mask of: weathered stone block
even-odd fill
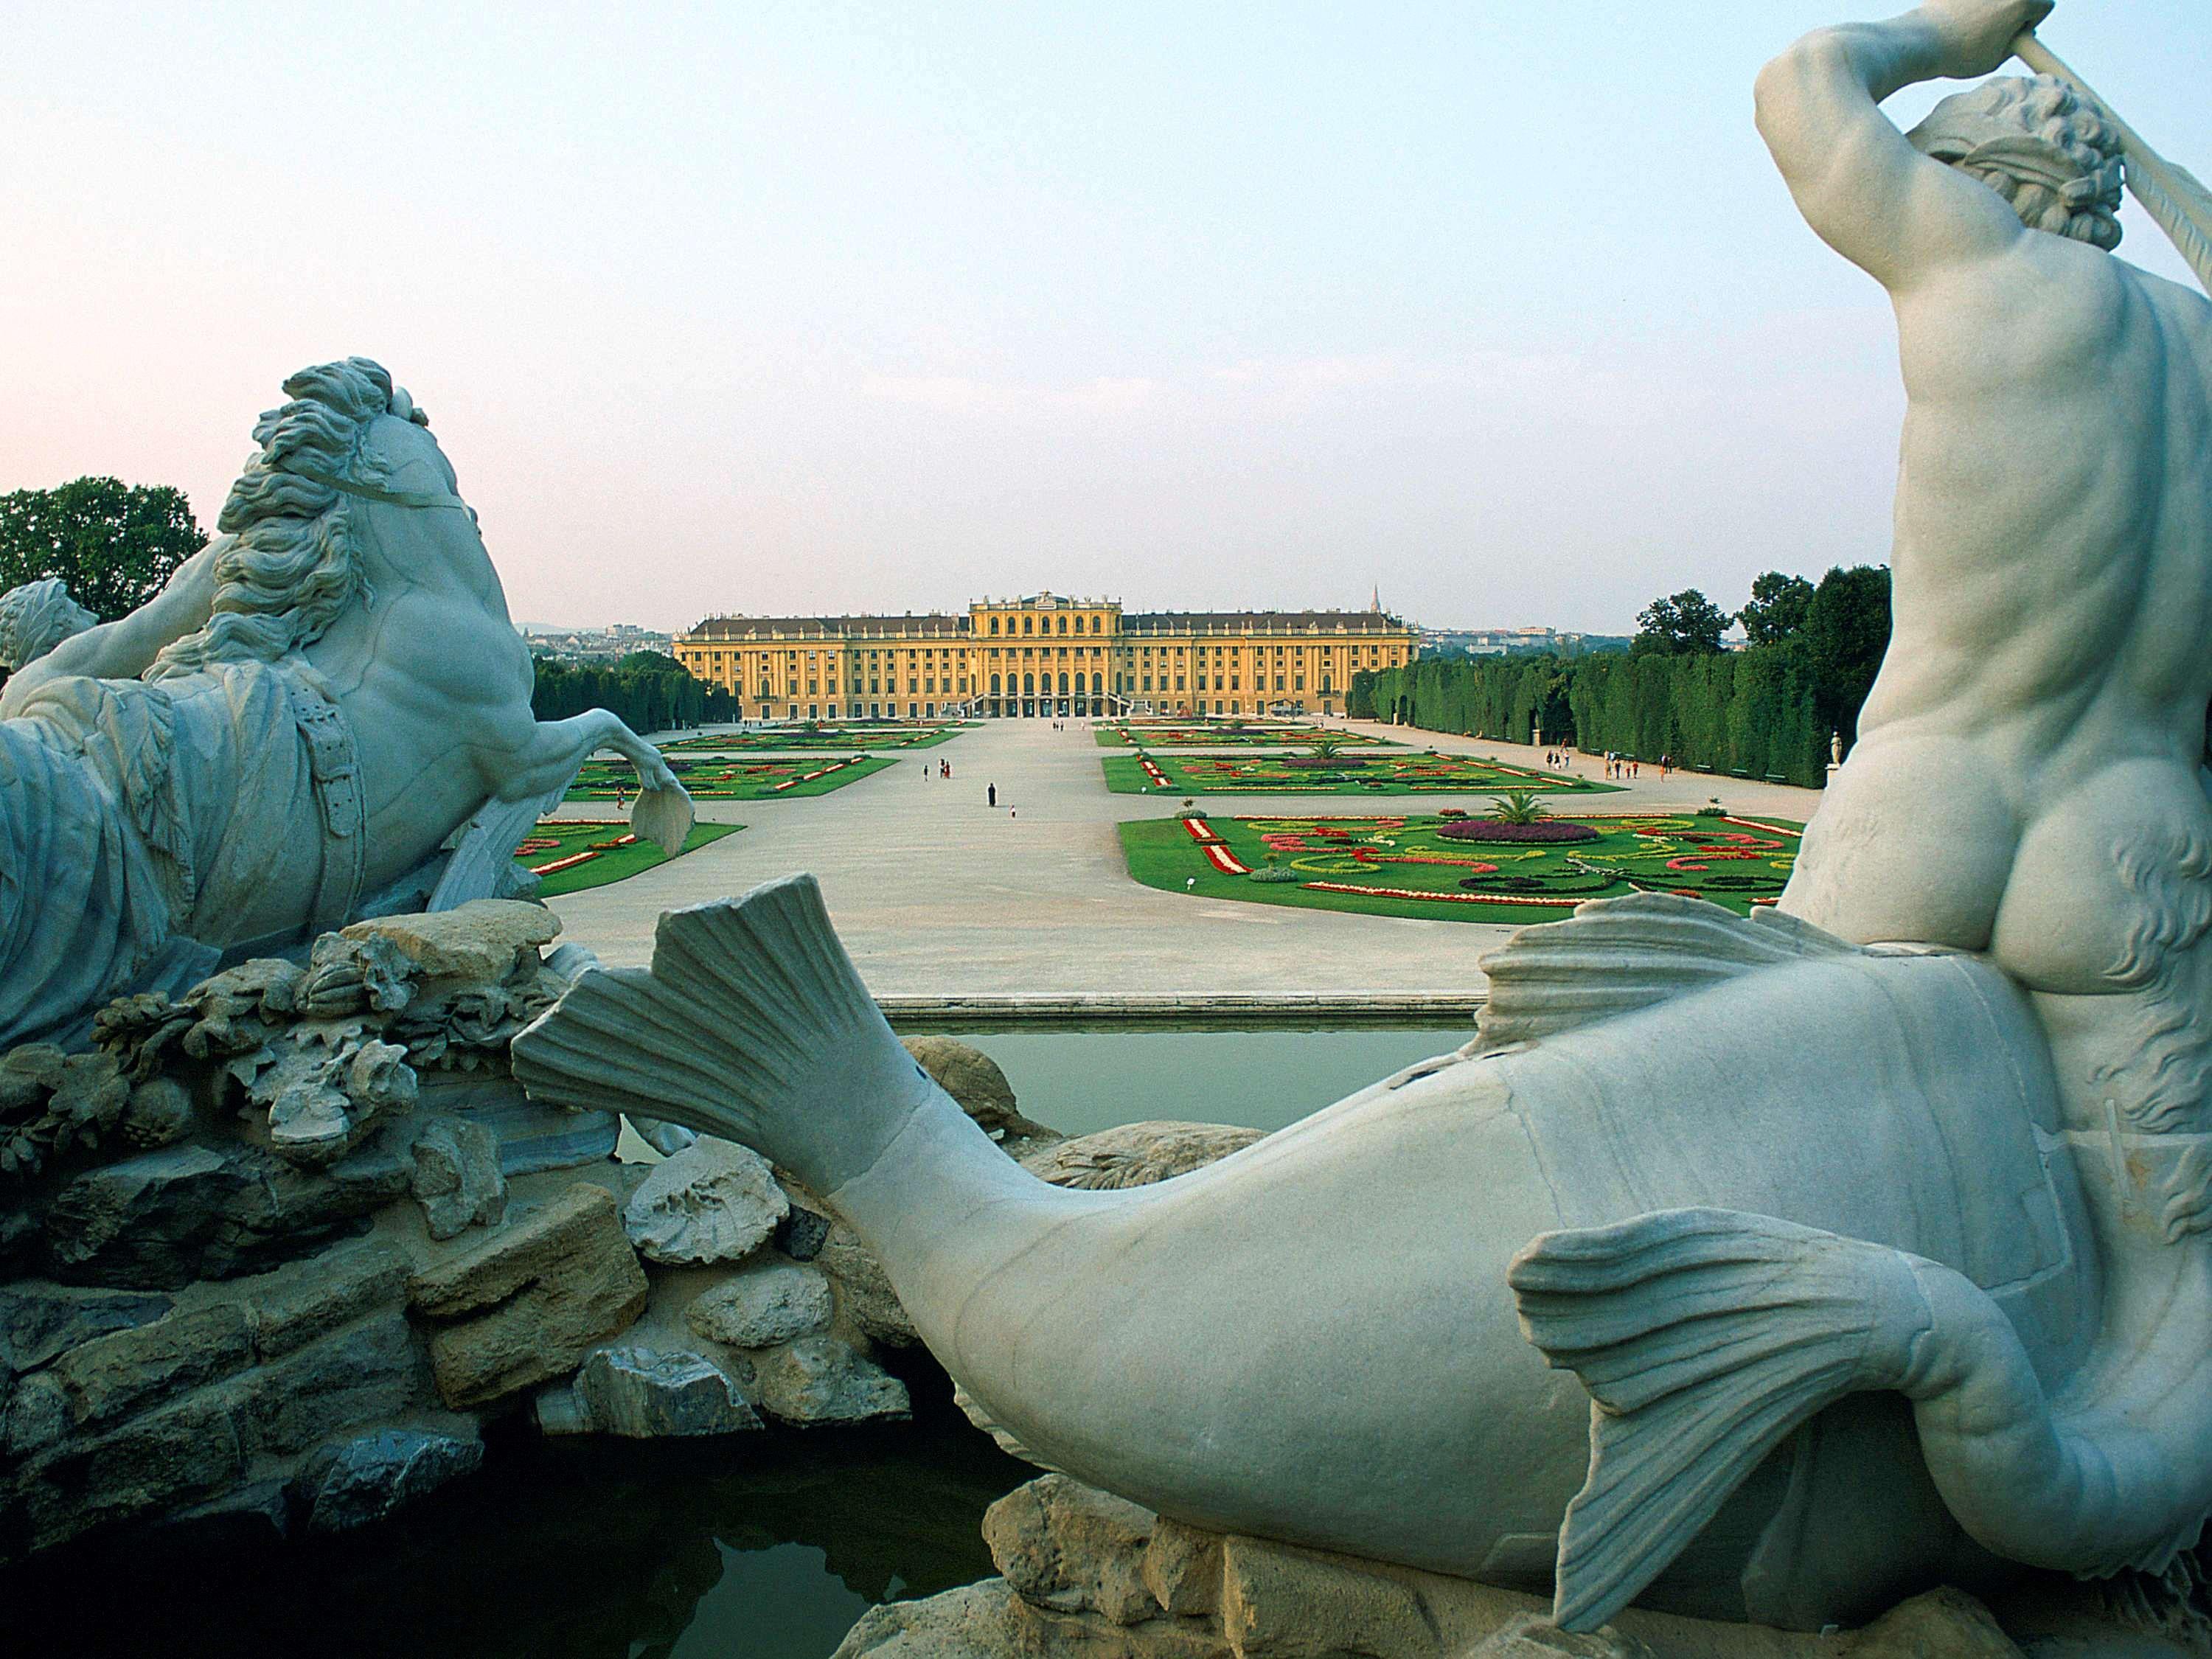
[[[413,1193],[422,1206],[430,1237],[441,1241],[456,1237],[471,1225],[496,1225],[504,1217],[507,1193],[497,1139],[482,1125],[448,1117],[433,1120],[419,1130],[414,1142]]]
[[[573,1385],[586,1431],[636,1438],[717,1435],[761,1429],[763,1422],[728,1376],[701,1354],[629,1346],[599,1350],[586,1358]]]
[[[407,1190],[409,1170],[375,1142],[323,1172],[300,1170],[250,1148],[179,1145],[87,1171],[62,1189],[44,1219],[44,1268],[52,1278],[68,1284],[174,1289],[194,1281],[267,1271],[362,1224],[362,1218]]]
[[[920,1337],[882,1266],[849,1227],[840,1222],[827,1228],[815,1258],[826,1274],[836,1282],[845,1314],[872,1340],[897,1347],[918,1345]]]
[[[812,1265],[780,1260],[764,1260],[743,1267],[730,1279],[698,1297],[685,1311],[690,1328],[710,1340],[746,1349],[774,1346],[821,1330],[829,1324],[834,1310],[829,1279]]]
[[[648,1286],[623,1230],[612,1194],[599,1186],[580,1183],[486,1241],[417,1275],[411,1288],[414,1304],[427,1318],[441,1322],[428,1340],[440,1394],[454,1407],[477,1404],[566,1373],[593,1346],[627,1327],[645,1307]]]
[[[648,1260],[672,1264],[739,1261],[770,1239],[791,1207],[765,1159],[734,1142],[712,1138],[701,1139],[656,1167],[631,1198],[623,1218],[630,1240]]]
[[[229,1208],[254,1185],[255,1176],[242,1157],[194,1144],[164,1148],[88,1171],[63,1188],[46,1217],[46,1254],[52,1273],[66,1282],[177,1288],[200,1276],[201,1256],[209,1240],[223,1226]]]
[[[10,1459],[23,1459],[58,1444],[72,1432],[73,1423],[66,1389],[50,1371],[40,1371],[24,1377],[9,1397],[6,1421],[6,1450]]]
[[[25,1371],[43,1364],[66,1350],[106,1333],[140,1327],[169,1311],[174,1302],[166,1295],[107,1291],[58,1285],[34,1281],[20,1281],[0,1288],[0,1370]]]
[[[48,1548],[105,1522],[161,1511],[213,1495],[241,1481],[246,1460],[224,1405],[210,1393],[202,1393],[127,1422],[103,1436],[70,1443],[25,1468],[21,1486],[29,1547]]]
[[[241,1370],[252,1361],[251,1328],[242,1303],[228,1299],[196,1309],[173,1312],[149,1324],[93,1339],[58,1357],[50,1370],[69,1401],[72,1422],[81,1426],[103,1424]]]
[[[428,980],[452,978],[496,984],[514,969],[520,952],[549,945],[560,933],[560,919],[542,905],[514,901],[484,899],[470,901],[449,910],[385,916],[354,923],[341,930],[344,938],[357,941],[380,940],[393,946],[410,976]]]
[[[803,1425],[904,1419],[911,1414],[910,1399],[903,1384],[832,1336],[819,1334],[803,1338],[785,1347],[755,1356],[754,1398],[760,1408],[785,1422]]]
[[[290,1265],[278,1272],[240,1285],[238,1290],[252,1322],[255,1352],[264,1359],[278,1358],[358,1319],[379,1306],[404,1306],[408,1294],[408,1267],[400,1252],[388,1244],[374,1242],[345,1246]]]
[[[483,1447],[479,1439],[408,1429],[385,1429],[358,1437],[341,1446],[313,1480],[308,1513],[308,1530],[318,1533],[343,1532],[375,1522],[453,1480],[473,1471],[482,1462]]]
[[[1144,1578],[1143,1559],[1158,1522],[1151,1510],[1059,1475],[1030,1482],[993,1504],[984,1517],[983,1536],[1002,1575],[1024,1601],[1061,1612],[1095,1610],[1115,1625],[1130,1626],[1157,1616],[1164,1610]]]
[[[434,1401],[422,1340],[402,1311],[395,1310],[363,1320],[272,1364],[246,1374],[224,1387],[242,1438],[251,1450],[283,1456],[304,1451],[347,1430],[413,1415]]]

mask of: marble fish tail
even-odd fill
[[[1591,1630],[1607,1621],[1683,1551],[1752,1470],[1807,1418],[1853,1390],[1896,1387],[1909,1370],[1915,1341],[1934,1322],[1905,1255],[1771,1218],[1698,1207],[1654,1212],[1609,1226],[1543,1234],[1525,1248],[1508,1268],[1524,1333],[1556,1367],[1574,1370],[1592,1394],[1591,1462],[1585,1486],[1570,1505],[1560,1538],[1554,1616],[1563,1629]]]
[[[657,926],[652,969],[592,969],[513,1042],[514,1072],[533,1097],[580,1109],[640,1113],[745,1144],[824,1193],[872,1164],[916,1111],[942,1093],[897,1041],[833,932],[815,878],[803,874],[769,883],[742,896],[666,913]]]
[[[2212,1506],[2211,1443],[2200,1399],[2179,1410],[2171,1358],[2149,1343],[2101,1371],[2103,1395],[2082,1401],[2048,1396],[2003,1308],[1960,1273],[1909,1253],[1767,1216],[1697,1206],[1655,1212],[1611,1225],[1541,1234],[1522,1250],[1507,1270],[1525,1334],[1555,1367],[1575,1371],[1592,1396],[1589,1477],[1568,1509],[1559,1547],[1554,1616],[1563,1629],[1594,1630],[1632,1602],[1717,1512],[1729,1494],[1799,1424],[1853,1391],[1897,1391],[1911,1401],[1925,1467],[1954,1517],[1979,1543],[2015,1561],[2100,1577],[2129,1568],[2156,1575],[2197,1540]]]

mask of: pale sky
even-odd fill
[[[1802,227],[1752,128],[1750,87],[1761,61],[1837,11],[1838,0],[1292,4],[732,4],[658,7],[0,3],[0,491],[96,472],[185,488],[206,527],[292,369],[350,352],[378,357],[423,405],[482,521],[518,620],[686,626],[705,613],[933,609],[1046,586],[1158,609],[1385,604],[1429,625],[1551,624],[1620,632],[1653,594],[1694,584],[1733,608],[1757,571],[1884,560],[1900,396],[1882,296]],[[2042,33],[2173,160],[2212,171],[2212,12],[2181,0],[2069,0]],[[2124,254],[2171,276],[2183,267],[2131,204]],[[1914,89],[1893,106],[1908,125],[1942,89]]]

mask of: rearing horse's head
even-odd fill
[[[475,538],[473,515],[455,493],[453,473],[428,432],[428,418],[378,363],[352,357],[303,369],[283,382],[289,402],[261,415],[252,434],[260,447],[234,485],[217,520],[225,538],[214,548],[216,594],[207,625],[167,646],[146,673],[149,679],[194,672],[212,662],[273,659],[311,644],[365,589],[363,507],[374,503],[455,511],[466,516],[468,536]]]

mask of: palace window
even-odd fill
[[[1000,633],[1000,618],[994,616],[990,618],[988,632],[994,636]]]
[[[1023,618],[1023,631],[1025,635],[1034,632],[1034,617],[1025,614]]]

